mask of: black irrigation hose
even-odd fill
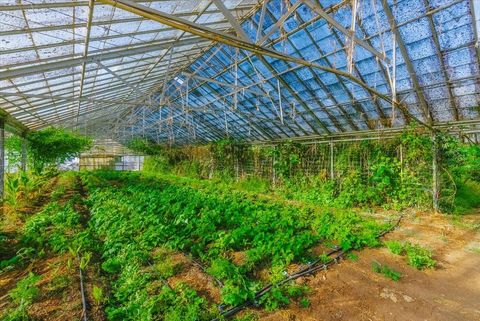
[[[306,267],[299,270],[285,279],[274,285],[270,283],[260,290],[255,293],[253,300],[248,300],[241,304],[231,308],[221,313],[221,317],[213,319],[211,321],[218,321],[231,317],[242,310],[249,306],[254,305],[256,301],[271,290],[275,286],[280,286],[298,278],[307,275],[313,274],[320,270],[324,270],[341,260],[345,254],[351,250],[342,250],[338,247],[327,253],[328,258],[329,257],[334,254],[339,252],[339,254],[329,260],[322,265],[318,265],[322,260],[320,258],[311,263]],[[382,237],[393,230],[398,226],[401,221],[403,217],[403,212],[394,225],[387,229],[381,232],[377,237],[378,238]]]
[[[79,266],[80,283],[80,287],[82,302],[82,317],[83,321],[87,321],[88,320],[87,315],[87,305],[85,293],[83,278],[82,268]],[[77,254],[78,261],[80,262],[80,258]]]
[[[274,285],[270,283],[260,290],[255,293],[253,300],[249,300],[241,304],[231,308],[221,313],[222,318],[227,317],[225,318],[231,317],[242,310],[251,305],[255,305],[255,302],[271,290],[274,286],[280,286],[289,282],[295,279],[308,274],[312,274],[320,269],[325,269],[329,266],[337,262],[342,256],[346,252],[341,251],[338,255],[323,264],[319,266],[316,266],[320,260],[313,262],[306,267],[296,272],[287,278]],[[340,249],[336,249],[328,253],[329,256],[340,251]],[[216,318],[211,321],[218,321],[223,320],[220,318]]]

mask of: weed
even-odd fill
[[[393,253],[399,255],[406,255],[408,264],[420,270],[427,268],[433,268],[436,266],[436,262],[433,258],[432,259],[433,255],[431,251],[418,245],[409,242],[389,241],[383,242],[389,249]]]
[[[402,243],[398,241],[391,240],[389,241],[384,241],[384,245],[389,249],[391,253],[398,255],[401,255],[404,249],[404,247]]]
[[[167,257],[162,260],[161,261],[156,263],[155,266],[156,269],[159,273],[162,278],[166,279],[174,275],[175,275],[176,266],[175,265],[169,257]]]
[[[432,257],[433,255],[431,251],[422,247],[418,245],[414,245],[407,242],[405,249],[409,265],[410,265],[420,270],[427,268],[434,268],[436,265],[436,261]]]
[[[61,275],[55,277],[50,281],[48,285],[47,290],[51,292],[59,292],[63,290],[69,286],[71,281],[68,275]]]
[[[373,260],[372,265],[372,270],[375,272],[382,274],[387,277],[393,280],[394,281],[398,281],[402,277],[401,273],[391,268],[387,265],[383,265]]]
[[[470,251],[474,253],[480,254],[480,247],[473,247],[475,248],[470,248]]]
[[[289,298],[280,287],[276,286],[273,287],[273,288],[262,297],[260,299],[260,303],[264,306],[267,311],[272,311],[276,310],[281,307],[287,305],[291,302]]]
[[[300,306],[300,307],[305,308],[306,308],[310,307],[311,303],[309,299],[305,297],[304,297],[302,298],[301,298],[299,302]]]
[[[242,316],[238,316],[233,319],[236,321],[257,321],[259,318],[258,314],[254,312],[250,312],[246,313]]]
[[[39,288],[35,284],[42,278],[30,272],[28,276],[21,280],[17,283],[15,288],[10,291],[9,294],[14,303],[19,304],[25,303],[26,304],[31,304],[35,298],[39,295]]]
[[[359,257],[359,256],[354,253],[351,252],[347,254],[347,258],[355,262],[358,261]]]
[[[105,298],[104,293],[102,288],[96,285],[94,285],[92,291],[92,295],[96,304],[97,305],[101,305],[105,300]]]

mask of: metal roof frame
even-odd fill
[[[7,119],[7,125],[20,134],[52,125],[61,125],[93,135],[106,135],[123,142],[138,135],[170,144],[203,143],[229,136],[242,141],[274,141],[304,137],[335,137],[341,134],[400,128],[413,119],[431,127],[450,122],[461,123],[480,119],[480,91],[479,4],[471,0],[397,0],[359,0],[359,12],[355,20],[356,28],[351,28],[352,4],[346,0],[320,1],[302,0],[195,0],[190,2],[155,0],[101,0],[59,1],[23,0],[19,3],[12,1],[0,6],[0,97],[1,118]],[[389,39],[393,33],[399,53],[394,61]],[[394,65],[397,71],[393,89],[391,69]],[[351,72],[346,71],[348,58],[353,60]],[[396,107],[403,117],[395,117]]]

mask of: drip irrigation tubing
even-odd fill
[[[320,258],[309,264],[305,267],[296,271],[287,278],[275,284],[270,283],[260,290],[255,293],[254,298],[247,301],[239,305],[233,307],[221,313],[221,316],[211,320],[212,321],[219,321],[233,316],[244,309],[249,306],[255,305],[258,300],[276,286],[280,286],[305,275],[311,275],[320,270],[326,270],[330,266],[337,263],[342,259],[344,255],[351,251],[351,249],[347,250],[343,250],[339,247],[338,247],[327,253],[327,258],[337,253],[339,253],[321,265],[317,265],[324,260]],[[376,238],[380,238],[394,230],[400,223],[404,214],[402,213],[394,224],[389,228],[381,232]]]
[[[87,315],[87,305],[85,293],[84,282],[83,278],[84,279],[82,271],[82,269],[79,265],[80,286],[80,289],[82,301],[82,317],[83,321],[87,321],[88,320]],[[80,262],[80,258],[77,254],[78,261]]]

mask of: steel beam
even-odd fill
[[[300,30],[304,29],[309,26],[322,19],[324,19],[319,15],[312,17],[312,19],[300,25],[296,28],[292,30],[272,41],[270,45],[276,44],[286,39]],[[425,17],[426,16],[432,15],[438,12],[449,8],[466,0],[456,0],[443,6],[441,6],[425,13]],[[351,1],[345,0],[328,8],[324,9],[327,13],[331,13],[347,5]],[[399,24],[397,24],[397,28],[411,23],[419,19],[416,17],[405,21]],[[335,50],[326,55],[318,58],[321,59],[327,58],[330,56],[337,53],[339,51],[344,50],[340,48],[339,50]],[[366,38],[365,41],[369,41],[374,38],[380,35],[380,32],[371,35]],[[243,63],[253,55],[251,52],[248,56],[240,61],[239,60],[239,64]],[[228,68],[223,71],[223,72],[216,75],[212,78],[215,78],[228,71]],[[403,113],[408,112],[405,108],[400,108]],[[297,65],[297,66],[290,69],[293,70],[302,67]],[[380,65],[383,71],[384,66],[381,63]],[[200,84],[198,87],[202,86]]]
[[[81,100],[83,95],[83,91],[86,71],[87,60],[89,49],[90,40],[91,26],[93,19],[94,8],[95,4],[95,0],[89,0],[88,9],[88,16],[86,30],[84,49],[83,56],[83,60],[81,68],[80,79],[79,94],[77,116],[80,111],[81,105]]]
[[[234,29],[237,33],[241,40],[249,44],[256,46],[248,37],[248,36],[233,16],[224,5],[221,0],[213,0],[216,5],[222,12],[232,25]],[[330,133],[330,131],[326,125],[316,116],[305,103],[284,79],[279,76],[275,76],[277,80],[283,85],[296,100],[309,114],[312,118],[326,133]],[[264,57],[261,53],[255,52],[256,56],[261,62],[272,74],[276,75],[277,71],[271,65]],[[320,134],[316,127],[311,125],[306,119],[302,117],[305,122],[316,134]],[[282,108],[281,106],[278,107]]]
[[[258,45],[262,45],[268,38],[276,32],[291,15],[293,13],[302,5],[302,1],[298,1],[289,8],[286,13],[285,13],[276,21],[274,25],[269,27],[270,29],[261,39],[256,42]],[[217,0],[220,1],[222,0]]]
[[[33,33],[37,32],[41,32],[58,31],[62,30],[66,31],[70,29],[79,28],[85,28],[87,24],[85,23],[73,23],[71,24],[55,25],[30,28],[28,29],[21,29],[0,31],[0,36],[6,36],[23,34],[31,32]],[[92,22],[92,26],[109,26],[117,24],[136,22],[141,22],[145,20],[144,18],[125,18],[121,19],[107,20],[100,21],[96,21]],[[253,8],[250,6],[239,6],[234,8],[230,9],[231,11],[238,12],[242,15],[246,12],[251,10]],[[198,12],[180,12],[178,13],[171,14],[178,17],[189,17],[198,15]],[[216,14],[221,12],[218,10],[209,10],[204,13],[207,14]],[[170,31],[175,30],[174,28],[165,28],[160,31]],[[211,23],[223,23],[227,21],[217,21]],[[137,33],[135,34],[124,34],[127,35],[137,35],[142,33]],[[83,1],[87,4],[88,4],[88,1]],[[144,32],[151,32],[149,30]]]
[[[355,43],[359,45],[368,51],[373,55],[382,61],[383,61],[388,65],[392,62],[382,53],[378,52],[378,51],[363,40],[358,38],[350,31],[344,27],[337,21],[333,18],[325,11],[323,9],[319,4],[310,0],[300,0],[313,11],[326,20],[328,24],[334,27],[341,32],[346,36],[352,39]]]
[[[391,30],[395,35],[398,42],[398,46],[406,64],[407,70],[411,79],[421,107],[423,111],[426,122],[430,125],[434,124],[433,123],[433,118],[422,90],[412,63],[405,44],[396,24],[396,22],[387,0],[381,0],[382,5],[385,12],[391,28]]]
[[[27,98],[36,98],[53,100],[70,101],[78,102],[79,101],[95,102],[110,103],[120,103],[128,105],[138,105],[139,102],[131,101],[124,102],[118,101],[106,100],[87,97],[67,97],[51,95],[28,94],[16,93],[0,92],[0,97],[7,97],[9,96]]]
[[[257,30],[256,35],[255,43],[258,44],[259,44],[260,37],[262,37],[262,33],[265,15],[266,9],[267,9],[267,5],[269,0],[264,0],[262,6],[261,13],[259,21]]]
[[[479,70],[480,68],[480,42],[479,38],[480,28],[480,1],[476,0],[470,0],[470,8],[472,19],[473,24],[472,25],[474,41],[475,41],[474,45],[476,50],[477,60]]]
[[[248,88],[236,86],[229,83],[224,82],[220,81],[210,78],[199,76],[195,74],[187,72],[182,72],[182,74],[183,74],[189,78],[192,78],[208,82],[214,83],[218,85],[234,89],[238,91],[243,91],[251,93],[260,96],[269,97],[267,94]]]
[[[258,54],[310,67],[339,75],[359,85],[373,94],[386,101],[392,103],[391,98],[377,91],[346,72],[340,70],[327,67],[282,53],[275,50],[256,45],[252,43],[226,33],[206,27],[200,25],[145,6],[137,4],[129,0],[98,0],[99,2],[117,7],[127,11],[161,23],[196,35],[209,40],[219,42],[237,48],[246,50]]]
[[[460,120],[461,116],[458,109],[453,92],[452,87],[449,83],[449,79],[444,60],[443,54],[441,50],[439,39],[437,34],[432,16],[428,16],[428,20],[433,39],[435,45],[435,49],[439,60],[441,72],[445,80],[446,85],[448,92],[455,120]],[[430,7],[429,0],[423,0],[427,11]]]
[[[70,67],[80,66],[85,60],[88,64],[97,61],[101,61],[114,59],[124,57],[132,56],[149,52],[156,51],[168,48],[172,43],[160,41],[156,41],[155,43],[144,45],[130,49],[126,48],[126,49],[110,51],[106,53],[91,54],[85,59],[82,57],[71,59],[66,59],[49,63],[45,63],[40,65],[31,65],[31,66],[13,69],[0,72],[0,80],[4,80],[22,77],[30,75],[54,70],[72,68]],[[194,38],[180,43],[180,45],[193,45],[205,41],[198,38]]]

